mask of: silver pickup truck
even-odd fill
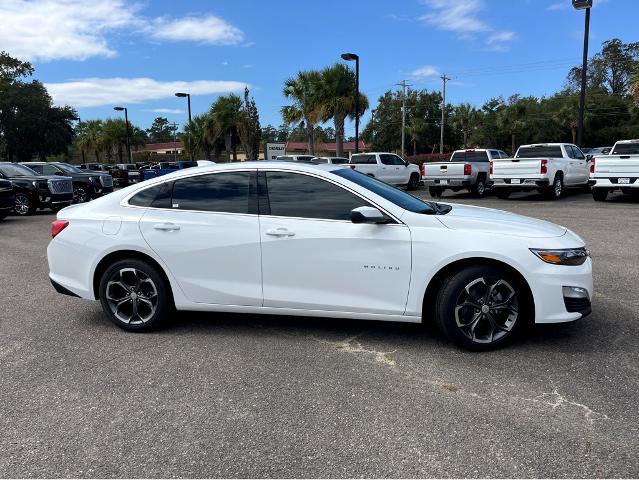
[[[506,153],[500,150],[492,149],[467,149],[455,151],[448,162],[425,163],[422,168],[422,178],[424,185],[429,187],[429,192],[432,197],[440,197],[445,189],[450,189],[454,191],[466,190],[480,197],[484,196],[487,188],[490,184],[490,164],[492,160],[509,157]]]
[[[610,191],[620,190],[625,194],[639,194],[639,139],[635,140],[626,140],[617,142],[608,155],[596,155],[591,158],[590,167],[590,183],[594,200],[599,201],[605,201]]]

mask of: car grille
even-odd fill
[[[64,194],[73,192],[73,187],[71,179],[48,179],[48,185],[49,189],[52,194]]]
[[[113,180],[111,176],[109,175],[101,175],[100,178],[100,182],[103,187],[107,187],[108,188],[113,186]]]

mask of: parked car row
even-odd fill
[[[604,201],[610,191],[620,190],[625,193],[639,192],[639,140],[623,140],[610,148],[592,149],[587,156],[575,144],[557,143],[522,145],[512,158],[502,151],[495,149],[469,149],[455,151],[448,162],[431,163],[422,165],[422,179],[433,197],[440,197],[447,188],[456,191],[467,190],[481,197],[491,187],[499,198],[506,199],[514,192],[536,190],[550,199],[560,199],[567,188],[592,188],[593,198],[598,201]],[[610,153],[596,153],[606,151]]]
[[[55,212],[74,203],[82,203],[109,193],[113,191],[112,176],[106,173],[84,171],[70,164],[59,162],[26,162],[22,163],[0,162],[0,213],[0,218],[4,218],[12,210],[18,215],[31,215],[39,209],[49,209]]]

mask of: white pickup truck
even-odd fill
[[[350,168],[393,185],[404,185],[410,190],[418,189],[420,182],[420,170],[419,166],[409,163],[397,155],[391,153],[379,152],[352,154],[349,164]]]
[[[489,174],[490,170],[490,161],[509,157],[505,152],[494,149],[465,149],[455,151],[448,162],[423,163],[422,168],[422,178],[424,185],[429,188],[429,192],[432,197],[439,197],[445,189],[450,189],[454,191],[467,190],[479,197],[483,197],[490,182]]]
[[[589,162],[586,157],[578,147],[572,144],[560,143],[541,144],[522,145],[513,158],[496,160],[491,163],[491,170],[490,177],[493,183],[493,188],[499,198],[508,198],[513,191],[537,190],[551,199],[560,199],[566,187],[587,187],[589,182]]]
[[[617,142],[609,155],[596,155],[591,159],[590,170],[590,183],[594,200],[599,201],[605,201],[609,192],[619,189],[626,194],[639,193],[639,139],[627,140]]]

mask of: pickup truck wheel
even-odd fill
[[[18,215],[23,216],[32,215],[36,212],[36,208],[31,199],[26,194],[22,193],[17,193],[15,196],[14,208],[14,212]]]
[[[160,273],[151,265],[144,261],[136,259],[125,259],[116,262],[105,271],[100,280],[99,291],[100,300],[104,311],[114,324],[125,330],[134,332],[147,331],[159,326],[162,322],[173,309],[172,297],[170,288]]]
[[[415,173],[413,174],[412,174],[409,181],[407,185],[407,190],[415,190],[419,188],[419,175]]]
[[[599,188],[593,188],[592,191],[592,195],[594,200],[597,201],[602,201],[602,202],[606,200],[609,192],[605,189]]]
[[[442,283],[443,287],[438,293],[435,308],[435,317],[438,325],[446,337],[457,345],[470,350],[479,351],[493,349],[506,344],[515,338],[525,322],[525,317],[528,310],[528,293],[512,275],[504,269],[487,265],[466,268],[451,275]]]
[[[510,197],[511,193],[511,191],[507,189],[497,189],[496,192],[496,196],[500,199],[507,199]]]
[[[476,196],[481,198],[485,196],[486,190],[485,180],[483,178],[479,178],[477,182],[473,187],[472,189],[472,193]]]
[[[562,177],[560,175],[556,175],[552,185],[546,190],[546,194],[547,198],[554,200],[558,200],[562,197],[564,188],[563,181]]]
[[[429,187],[429,193],[431,197],[436,198],[440,198],[442,195],[442,189],[437,187]]]
[[[83,203],[89,200],[89,195],[87,190],[84,186],[80,185],[81,186],[75,186],[73,189],[73,197],[74,203]]]

